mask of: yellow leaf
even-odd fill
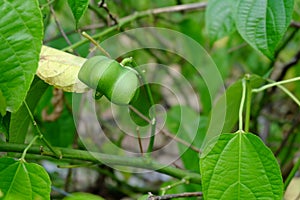
[[[90,89],[83,83],[78,79],[78,74],[81,67],[86,60],[86,59],[52,48],[51,47],[43,46],[41,51],[39,65],[37,72],[38,76],[47,83],[54,86],[54,87],[59,88],[67,92],[71,92],[82,93]]]

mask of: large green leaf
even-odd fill
[[[38,65],[39,55],[42,43],[43,33],[42,17],[37,0],[18,1],[12,0],[6,0],[4,1],[0,1],[0,45],[1,43],[0,52],[0,87],[7,104],[7,110],[13,112],[18,110],[25,98],[35,74]]]
[[[40,200],[50,199],[50,195],[51,185],[50,179],[46,171],[41,166],[34,163],[27,163],[23,161],[17,161],[11,158],[5,157],[0,158],[0,198],[2,197],[6,200],[11,200],[20,199],[33,200],[42,199]]]
[[[286,31],[286,30],[290,23],[292,17],[293,5],[294,4],[293,0],[275,0],[277,1],[269,0],[239,0],[236,9],[236,13],[235,20],[237,28],[242,37],[255,49],[259,51],[271,59],[275,58],[274,57],[274,53],[278,44],[282,38]]]
[[[283,184],[279,166],[275,158],[270,149],[268,149],[260,139],[260,138],[250,133],[238,132],[233,134],[221,134],[219,138],[214,138],[207,146],[200,158],[200,170],[202,177],[203,190],[204,198],[212,200],[241,199],[253,200],[260,199],[264,199],[281,200],[283,195]]]
[[[27,133],[28,127],[31,121],[28,111],[25,105],[23,104],[17,112],[11,114],[10,124],[9,129],[9,142],[16,143],[24,143]],[[26,98],[26,102],[31,110],[33,112],[39,101],[48,87],[50,85],[48,85],[44,82],[38,78],[35,78],[29,91]]]
[[[216,0],[209,0],[207,6],[205,20],[206,18],[206,26],[209,36],[210,40],[211,38],[211,43],[235,31],[235,24],[233,15],[234,7],[236,4],[237,0],[228,0],[224,1]]]
[[[79,21],[82,16],[85,12],[88,6],[89,2],[89,0],[68,0],[68,3],[71,9],[76,22],[76,28],[77,26]]]

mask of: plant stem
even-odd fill
[[[201,184],[201,175],[198,173],[189,172],[181,169],[170,166],[168,166],[159,163],[149,158],[141,157],[127,157],[100,153],[66,148],[62,148],[54,147],[61,152],[63,158],[66,159],[76,160],[87,161],[97,164],[102,164],[117,166],[127,166],[144,169],[153,170],[179,179],[188,178],[191,183]],[[32,146],[28,149],[27,154],[31,154],[44,155],[37,158],[41,159],[45,159],[47,157],[56,157],[56,155],[46,147],[42,148],[39,146]],[[13,152],[22,153],[27,146],[27,145],[22,144],[4,143],[0,145],[0,152]]]
[[[179,181],[172,184],[166,186],[160,189],[162,191],[161,194],[164,195],[165,195],[166,191],[171,189],[177,186],[184,184],[189,184],[189,179],[186,179],[184,178]]]
[[[175,194],[169,194],[160,196],[156,196],[152,195],[149,197],[148,196],[148,200],[165,200],[170,199],[181,198],[198,197],[202,197],[203,195],[203,193],[201,192],[183,192],[185,193]]]
[[[247,87],[246,86],[246,80],[244,77],[242,80],[242,95],[240,104],[239,113],[239,131],[243,131],[243,111],[245,102],[246,94]]]
[[[146,93],[151,107],[155,105],[152,94],[151,89],[143,73],[137,66],[138,66],[136,62],[131,57],[131,64],[138,73],[139,74],[139,78],[141,81],[146,90]],[[155,138],[156,124],[156,113],[155,109],[152,109],[150,115],[151,115],[151,119],[150,123],[151,127],[151,134],[149,143],[147,151],[147,152],[150,156],[153,150]],[[124,62],[126,62],[125,60]]]
[[[118,24],[110,27],[99,33],[92,36],[92,38],[96,39],[101,38],[105,35],[109,34],[119,29],[126,24],[127,24],[138,19],[149,16],[156,15],[163,13],[177,12],[191,10],[200,10],[205,8],[207,4],[204,2],[198,2],[200,3],[195,3],[180,5],[173,6],[161,8],[147,10],[145,11],[136,12],[133,14],[118,20]],[[90,40],[86,39],[84,39],[80,41],[61,50],[64,51],[71,51],[76,48],[88,42]]]
[[[182,144],[188,147],[192,150],[198,153],[199,153],[203,152],[201,150],[182,139],[177,137],[173,134],[167,131],[167,130],[163,128],[160,130],[159,131],[167,137],[168,137],[176,141],[177,142]],[[151,123],[151,120],[149,119],[135,108],[133,106],[129,106],[130,109],[134,112],[140,117],[146,121],[146,122]]]
[[[282,85],[278,85],[278,89],[279,88],[289,96],[300,108],[300,101],[296,98],[298,97],[296,97],[287,89],[283,86]]]
[[[296,173],[300,167],[300,159],[299,157],[296,163],[292,169],[284,184],[284,189],[286,190],[289,184],[294,177]]]
[[[274,86],[277,86],[279,88],[289,96],[300,108],[300,101],[288,90],[283,86],[280,84],[291,83],[289,82],[299,81],[300,79],[300,77],[295,77],[297,78],[294,78],[282,81],[276,82],[275,82],[272,80],[268,80],[270,83],[271,81],[271,83],[260,88],[256,89],[252,89],[253,94],[254,92],[257,93]]]
[[[28,150],[39,137],[40,136],[35,136],[24,150],[20,159],[20,160],[25,161],[25,157]]]
[[[96,41],[89,35],[85,32],[83,30],[82,35],[83,36],[92,42],[100,51],[108,57],[111,58],[110,54],[97,43],[97,41]]]
[[[257,93],[272,87],[277,86],[284,84],[293,82],[298,81],[300,81],[300,77],[298,77],[290,79],[277,82],[274,82],[261,87],[256,89],[252,89],[252,92]]]
[[[42,141],[54,154],[57,158],[61,158],[61,152],[60,152],[56,149],[52,147],[50,143],[45,139],[38,126],[28,105],[27,104],[25,100],[24,103],[24,104],[26,108],[31,119],[32,123],[35,128],[37,133],[38,133],[38,136]]]
[[[246,75],[245,77],[246,81],[246,103],[245,120],[245,132],[249,132],[250,117],[251,109],[252,90],[249,79],[250,77],[250,75]]]

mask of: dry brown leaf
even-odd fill
[[[284,199],[287,200],[300,200],[300,177],[297,177],[293,178],[288,187],[285,193]]]
[[[37,75],[43,80],[47,83],[54,86],[54,87],[59,88],[67,92],[72,92],[81,93],[86,92],[89,88],[78,79],[78,74],[81,67],[86,60],[85,58],[79,57],[47,46],[43,46],[41,52],[38,70],[37,71]]]

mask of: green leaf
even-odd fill
[[[69,7],[71,8],[72,12],[76,22],[76,28],[77,28],[79,21],[82,16],[85,12],[88,6],[89,2],[89,0],[68,0]]]
[[[16,143],[24,143],[29,125],[31,121],[28,111],[25,105],[23,104],[17,112],[11,114],[10,124],[9,129],[9,142]],[[43,95],[49,85],[48,85],[44,82],[38,78],[35,78],[29,91],[26,98],[26,101],[28,105],[32,112],[34,111],[40,99]]]
[[[274,1],[266,0],[239,0],[236,10],[235,22],[236,22],[237,29],[243,38],[255,49],[259,51],[269,58],[273,60],[276,48],[278,44],[281,40],[287,29],[290,23],[292,16],[294,0],[278,0]]]
[[[1,116],[5,116],[6,112],[6,108],[7,104],[6,106],[6,101],[5,97],[4,97],[2,92],[0,88],[0,114]]]
[[[5,1],[0,1],[0,42],[1,46],[0,51],[0,85],[3,95],[6,99],[7,107],[7,111],[14,112],[18,110],[25,98],[35,74],[38,64],[40,50],[42,45],[43,31],[42,18],[38,3],[36,0],[26,1],[19,1],[7,0]]]
[[[74,133],[76,132],[76,128],[74,122],[73,116],[69,111],[68,112],[66,107],[64,107],[63,111],[59,117],[59,118],[52,122],[44,122],[41,126],[42,129],[43,127],[43,132],[44,136],[52,145],[62,147],[67,147],[73,143],[74,139]]]
[[[202,177],[204,199],[218,200],[233,199],[245,199],[249,200],[254,199],[266,199],[281,200],[283,195],[283,184],[279,166],[271,150],[266,147],[259,137],[255,136],[254,134],[237,132],[233,134],[221,134],[219,138],[214,138],[203,152],[200,159],[200,170]]]
[[[10,122],[11,114],[12,113],[8,112],[7,113],[4,117],[0,116],[0,133],[4,133],[4,134],[6,138],[6,140],[8,139],[9,127]]]
[[[51,184],[50,179],[46,171],[41,166],[34,163],[27,163],[23,161],[17,161],[12,158],[4,157],[0,159],[0,194],[5,200],[22,199],[30,200],[43,199],[50,199]]]
[[[207,119],[202,116],[200,121],[200,114],[196,112],[190,108],[186,106],[174,106],[168,111],[166,124],[168,129],[174,134],[176,134],[176,137],[180,138],[192,145],[200,149],[203,140],[205,135],[205,130],[207,123]],[[178,143],[178,148],[181,156],[180,156],[186,169],[198,172],[199,166],[198,153],[190,149],[185,145]]]
[[[77,192],[78,193],[73,193],[69,196],[64,198],[63,200],[88,200],[86,199],[91,200],[105,200],[102,197],[87,193]]]
[[[236,6],[237,0],[228,0],[224,1],[216,0],[209,0],[207,6],[205,19],[206,21],[206,28],[207,30],[212,43],[221,38],[228,35],[236,30],[235,25],[233,14],[235,4]]]

